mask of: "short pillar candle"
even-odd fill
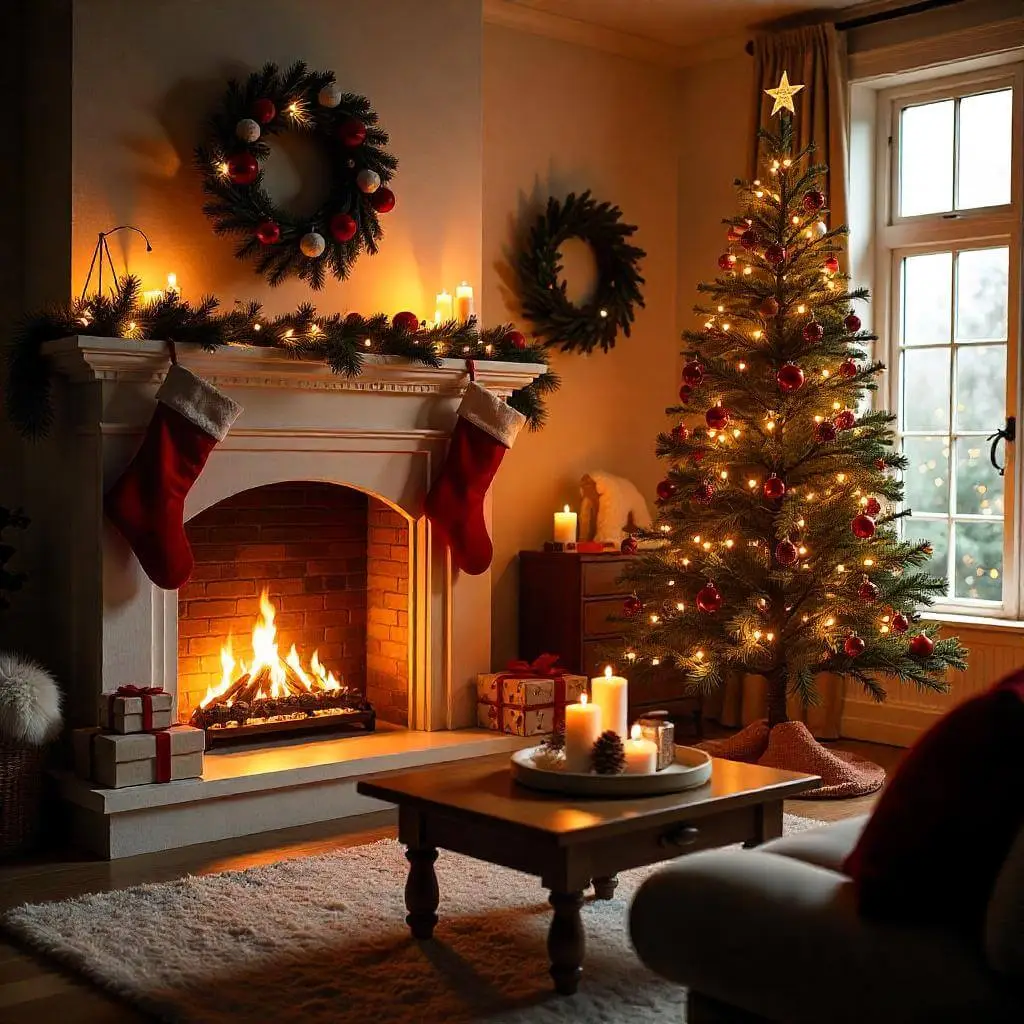
[[[570,510],[569,506],[565,505],[563,511],[554,513],[554,542],[564,544],[574,544],[577,539],[577,514]]]
[[[653,774],[657,771],[658,745],[650,740],[643,738],[641,728],[637,723],[632,726],[631,737],[624,742],[625,764],[624,773],[629,774]]]
[[[593,700],[601,709],[603,731],[615,731],[624,741],[629,737],[628,716],[628,683],[625,677],[613,675],[611,667],[607,666],[603,676],[593,677],[591,681],[591,691]]]
[[[567,705],[565,721],[565,771],[575,773],[586,773],[590,771],[592,751],[595,743],[602,731],[601,708],[588,702],[587,694],[581,694],[580,702]]]

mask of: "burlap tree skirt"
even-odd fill
[[[881,766],[846,751],[831,750],[816,741],[804,723],[793,721],[781,723],[770,730],[766,718],[752,723],[729,738],[700,743],[699,747],[715,757],[818,775],[822,778],[822,786],[799,795],[798,799],[845,798],[868,795],[881,787],[885,779],[885,771]]]

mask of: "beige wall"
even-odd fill
[[[626,220],[639,226],[635,241],[648,252],[644,265],[646,309],[640,310],[632,338],[621,338],[610,355],[552,355],[552,365],[563,377],[563,388],[549,401],[550,421],[543,433],[522,435],[508,454],[494,485],[493,660],[499,666],[517,654],[517,552],[550,540],[553,511],[566,503],[579,507],[578,478],[588,470],[602,469],[632,478],[645,494],[651,494],[661,473],[654,452],[655,436],[665,423],[663,408],[674,400],[679,372],[676,320],[677,164],[680,141],[675,74],[669,70],[493,25],[485,25],[483,50],[484,124],[484,309],[488,320],[516,319],[516,305],[506,289],[507,251],[516,225],[537,212],[550,196],[591,188],[598,198],[619,204]]]

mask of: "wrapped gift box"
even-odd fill
[[[118,788],[202,777],[205,734],[202,730],[186,726],[177,726],[157,733],[118,734],[106,732],[98,728],[73,730],[73,743],[76,774],[108,788]]]
[[[104,693],[99,698],[98,719],[107,730],[122,734],[133,734],[169,728],[172,723],[172,695],[161,690],[131,693],[142,689],[137,687],[123,687],[113,693]]]
[[[587,691],[587,677],[566,673],[557,678],[534,678],[524,672],[518,674],[510,672],[480,674],[477,679],[478,724],[482,727],[514,735],[529,736],[551,733],[564,719],[565,704],[578,702],[581,695]]]

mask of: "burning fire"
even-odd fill
[[[260,614],[253,628],[251,640],[252,657],[250,663],[235,660],[230,635],[221,650],[222,677],[219,684],[209,687],[199,706],[204,708],[216,700],[230,707],[237,692],[252,688],[249,684],[259,681],[255,694],[250,695],[250,700],[278,699],[305,692],[324,692],[339,691],[343,688],[332,672],[326,669],[319,659],[317,650],[312,653],[308,671],[303,667],[294,643],[284,660],[280,656],[276,639],[277,630],[274,624],[276,610],[269,598],[268,592],[265,588],[260,597]]]

